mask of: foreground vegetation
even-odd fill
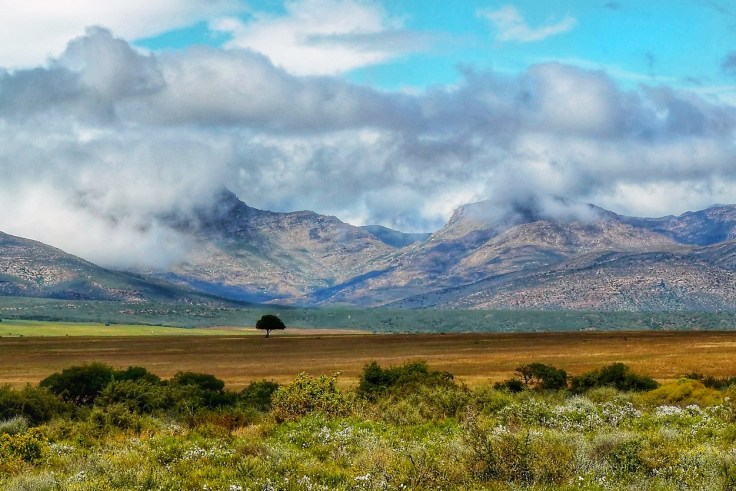
[[[37,386],[0,388],[0,488],[10,490],[163,489],[221,490],[500,489],[732,489],[736,484],[736,409],[734,380],[693,374],[662,386],[622,364],[607,365],[573,378],[558,368],[539,363],[520,365],[515,378],[470,389],[456,382],[451,373],[433,370],[420,360],[386,368],[374,362],[366,365],[356,388],[341,390],[334,375],[310,376],[303,373],[282,387],[270,381],[254,382],[238,392],[226,390],[223,382],[206,373],[180,372],[166,381],[140,366],[118,371],[104,364],[77,365],[48,376]]]

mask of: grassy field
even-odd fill
[[[0,325],[0,337],[77,336],[97,336],[101,337],[112,336],[118,337],[153,336],[168,335],[172,336],[183,335],[243,335],[256,333],[253,329],[213,328],[183,328],[126,324],[117,324],[107,325],[98,323],[56,322],[21,320],[4,320]]]
[[[132,365],[144,366],[162,377],[169,377],[182,369],[211,373],[224,380],[234,390],[254,380],[271,379],[281,383],[289,382],[302,370],[314,375],[341,372],[339,380],[343,386],[354,384],[366,363],[376,359],[382,366],[397,365],[407,360],[424,359],[435,369],[450,371],[470,386],[509,378],[520,363],[541,362],[578,374],[615,362],[627,363],[636,372],[650,375],[661,381],[671,380],[693,371],[716,376],[736,376],[736,332],[616,332],[497,334],[407,334],[385,335],[359,334],[317,334],[310,330],[303,335],[294,335],[298,330],[277,333],[270,338],[243,335],[253,330],[173,330],[177,335],[166,335],[166,328],[133,326],[137,335],[51,336],[55,329],[65,329],[64,325],[34,325],[44,337],[0,337],[0,384],[20,385],[37,382],[54,372],[75,364],[100,360],[120,369]],[[20,332],[25,325],[2,322],[3,331]],[[116,325],[108,333],[124,328]]]

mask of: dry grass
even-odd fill
[[[36,383],[49,374],[71,365],[94,361],[100,361],[122,368],[132,365],[144,366],[163,377],[168,377],[183,369],[212,373],[226,381],[234,390],[254,380],[271,379],[282,383],[292,380],[300,370],[315,374],[341,372],[341,384],[354,384],[366,363],[374,359],[384,366],[400,364],[409,359],[425,359],[432,368],[449,371],[471,386],[510,377],[519,364],[534,362],[550,364],[576,374],[615,362],[627,363],[636,372],[650,375],[660,380],[670,380],[692,371],[717,376],[736,376],[736,332],[587,332],[583,333],[498,334],[329,335],[287,336],[280,332],[268,339],[252,336],[52,337],[0,338],[0,384]]]

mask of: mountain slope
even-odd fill
[[[622,221],[635,226],[663,234],[682,244],[706,246],[736,238],[736,206],[716,205],[700,211],[688,212],[678,216],[670,216],[659,218],[620,217]]]
[[[424,242],[405,249],[394,255],[381,273],[365,277],[361,282],[351,281],[342,288],[332,288],[328,297],[322,292],[311,297],[310,301],[357,303],[367,305],[383,304],[433,291],[462,286],[487,278],[527,271],[546,270],[577,256],[594,252],[611,251],[625,252],[674,251],[681,249],[681,245],[660,233],[625,223],[612,213],[592,206],[582,209],[583,213],[554,220],[527,210],[515,209],[499,218],[485,219],[494,215],[489,202],[463,206],[458,209],[446,226]]]
[[[152,300],[161,301],[173,301],[186,299],[201,298],[200,294],[161,281],[153,280],[131,273],[107,270],[82,259],[42,243],[6,234],[0,232],[0,296],[44,297],[62,299],[110,300],[114,301],[141,302]]]
[[[317,289],[330,287],[372,270],[376,261],[396,250],[367,231],[340,221],[336,217],[320,215],[309,211],[278,213],[259,210],[248,206],[228,191],[223,191],[211,207],[198,210],[194,217],[171,219],[172,226],[191,235],[197,243],[187,262],[177,265],[171,272],[155,272],[158,276],[198,288],[209,293],[242,300],[266,301],[298,296]]]
[[[355,227],[332,217],[309,212],[277,213],[250,208],[229,191],[222,191],[211,206],[164,218],[166,224],[189,238],[194,245],[187,260],[168,270],[130,273],[110,271],[40,243],[0,233],[0,295],[8,295],[136,301],[188,299],[196,293],[243,301],[290,303],[316,306],[341,304],[409,308],[467,308],[635,310],[736,310],[736,206],[719,206],[674,217],[652,218],[624,217],[591,205],[577,205],[560,200],[546,206],[519,206],[481,202],[460,207],[444,227],[425,239],[378,227]]]

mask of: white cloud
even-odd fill
[[[235,13],[243,10],[242,4],[236,0],[129,0],[121,1],[81,0],[0,0],[0,66],[8,68],[27,67],[42,64],[49,57],[58,56],[64,49],[69,39],[82,35],[88,26],[101,25],[111,29],[118,35],[130,40],[151,36],[173,29],[182,27],[217,16]]]
[[[491,11],[482,11],[480,14],[490,20],[495,26],[498,31],[497,36],[498,41],[512,41],[526,43],[540,41],[552,36],[558,35],[571,30],[577,26],[577,20],[571,16],[567,15],[561,20],[555,23],[545,25],[535,28],[530,27],[524,18],[514,6],[507,5],[497,10]]]
[[[276,65],[296,75],[331,75],[346,72],[356,68],[385,62],[408,51],[419,49],[426,41],[423,36],[403,31],[400,23],[389,18],[379,3],[371,1],[345,0],[293,0],[285,2],[286,16],[258,14],[248,23],[235,18],[223,18],[211,23],[212,30],[229,33],[233,38],[226,46],[230,48],[247,48],[264,54]]]
[[[168,227],[166,217],[209,205],[225,185],[251,206],[278,211],[308,210],[415,231],[438,229],[458,204],[490,198],[504,210],[534,206],[555,215],[568,213],[557,198],[609,206],[630,214],[664,214],[732,200],[730,193],[736,186],[736,108],[663,87],[624,91],[602,72],[553,63],[538,65],[514,77],[470,72],[460,84],[412,95],[372,90],[330,77],[298,77],[275,66],[264,56],[253,51],[204,48],[144,56],[107,31],[93,28],[86,36],[72,41],[63,55],[40,68],[0,73],[0,231],[41,240],[106,265],[164,265],[183,256],[187,243]]]

